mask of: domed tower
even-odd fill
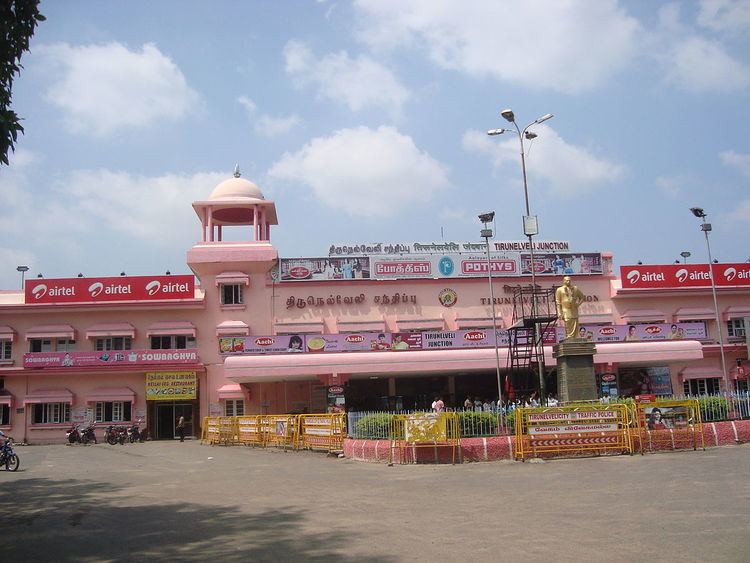
[[[187,262],[200,278],[206,275],[215,275],[231,266],[250,273],[267,273],[278,258],[278,253],[270,242],[270,226],[278,224],[275,203],[265,199],[259,187],[241,176],[237,166],[232,177],[218,184],[207,201],[196,201],[192,205],[201,223],[201,240],[187,254]],[[240,228],[241,235],[238,240],[225,240],[230,227],[237,233],[236,227]]]

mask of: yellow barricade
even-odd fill
[[[264,438],[260,416],[242,416],[237,417],[238,433],[238,440],[240,444],[257,445],[264,446]]]
[[[263,441],[265,446],[271,445],[271,446],[296,449],[297,445],[299,415],[264,415],[259,417],[261,427],[263,435]]]
[[[204,417],[202,426],[201,435],[201,442],[207,442],[218,441],[219,432],[218,425],[218,419],[211,417]]]
[[[705,450],[702,420],[699,404],[696,399],[678,401],[668,400],[645,403],[637,403],[637,420],[639,428],[640,446],[641,452],[649,451],[683,449],[691,448],[696,451],[699,447]]]
[[[630,428],[638,424],[632,420],[631,412],[627,406],[622,404],[581,404],[561,407],[521,408],[515,410],[515,458],[524,460],[528,457],[578,454],[583,453],[599,453],[603,451],[612,451],[633,454],[633,442]]]
[[[299,430],[297,442],[298,447],[313,449],[321,449],[330,452],[343,452],[343,441],[346,435],[345,415],[342,413],[333,413],[331,414],[299,415]]]
[[[400,415],[394,415],[391,420],[391,438],[390,463],[394,462],[394,454],[398,454],[395,459],[401,463],[438,462],[447,461],[446,456],[449,455],[452,463],[456,463],[456,453],[460,451],[460,431],[458,415],[452,412],[444,412],[438,413],[426,412]]]

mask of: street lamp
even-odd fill
[[[685,265],[687,262],[687,257],[688,259],[691,255],[691,252],[687,251],[684,251],[680,253],[680,255],[684,260]]]
[[[709,272],[715,312],[715,319],[717,324],[722,370],[725,389],[725,393],[730,392],[724,350],[723,333],[718,304],[714,274],[713,272],[714,268],[709,239],[709,234],[712,230],[712,225],[706,221],[707,215],[703,209],[704,208],[694,207],[689,209],[696,218],[701,218],[701,229],[704,233],[706,242],[709,264]]]
[[[492,322],[494,337],[494,343],[496,362],[496,372],[498,391],[498,401],[499,423],[501,429],[504,425],[504,419],[502,399],[502,390],[499,351],[498,333],[496,319],[496,312],[492,274],[492,268],[489,239],[493,236],[493,232],[489,225],[494,220],[495,211],[479,214],[479,219],[483,224],[483,228],[480,232],[480,236],[485,239],[486,244],[488,275],[490,294],[492,317]]]
[[[531,302],[531,315],[534,320],[534,335],[535,340],[542,337],[538,334],[538,326],[536,322],[536,287],[533,236],[538,234],[538,221],[535,215],[531,215],[530,210],[525,159],[524,139],[531,140],[537,137],[535,133],[528,131],[529,127],[545,122],[554,117],[552,113],[547,113],[527,125],[521,130],[516,122],[514,112],[510,109],[504,109],[499,114],[514,126],[519,139],[526,213],[523,219],[523,230],[529,241],[531,281],[532,285]],[[544,393],[544,377],[543,352],[542,357],[538,363],[540,392],[540,398],[543,405],[545,400]],[[509,129],[493,129],[486,133],[491,136],[499,135],[507,132],[513,132]]]
[[[23,291],[24,287],[24,282],[25,274],[29,269],[29,267],[25,265],[20,265],[16,267],[17,271],[21,273],[21,288]]]

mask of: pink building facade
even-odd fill
[[[95,420],[100,425],[140,421],[154,438],[172,439],[179,416],[189,421],[188,432],[198,436],[202,417],[258,413],[321,412],[336,406],[359,410],[423,409],[439,394],[448,405],[460,406],[468,396],[498,399],[497,365],[492,317],[495,310],[503,397],[519,398],[534,391],[534,374],[509,373],[506,328],[513,324],[513,289],[531,283],[524,271],[524,254],[502,251],[492,255],[494,307],[490,300],[488,277],[480,259],[484,243],[413,245],[420,255],[393,252],[385,256],[381,245],[339,249],[340,257],[281,260],[270,240],[271,227],[278,223],[275,206],[254,184],[237,176],[218,184],[207,200],[192,203],[200,226],[200,240],[187,251],[187,264],[195,275],[27,280],[24,291],[0,291],[0,430],[31,443],[60,442],[71,423]],[[611,254],[574,254],[585,266],[570,273],[587,298],[580,308],[581,336],[596,341],[595,363],[599,392],[611,395],[747,392],[745,318],[750,316],[750,264],[715,265],[720,321],[718,325],[710,286],[702,279],[708,266],[632,266],[613,273]],[[548,392],[555,393],[554,333],[545,349]],[[565,269],[553,266],[536,280],[543,287],[560,286]],[[719,330],[723,336],[726,373],[720,359]],[[548,254],[560,261],[567,253]]]

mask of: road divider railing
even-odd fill
[[[453,412],[425,412],[421,413],[397,414],[391,418],[390,438],[391,436],[390,463],[397,461],[401,463],[415,463],[427,461],[439,462],[449,456],[451,463],[456,463],[457,453],[460,457],[460,430],[458,413]]]
[[[558,407],[520,408],[515,410],[515,458],[522,460],[532,457],[557,457],[606,452],[632,454],[634,450],[633,433],[637,433],[637,421],[633,420],[633,412],[628,406],[621,404],[585,404]]]
[[[343,451],[343,441],[346,435],[346,425],[344,413],[305,415],[257,415],[233,417],[204,417],[203,424],[202,442],[211,444],[244,445],[267,447],[277,447],[285,449],[312,449],[333,452]]]

